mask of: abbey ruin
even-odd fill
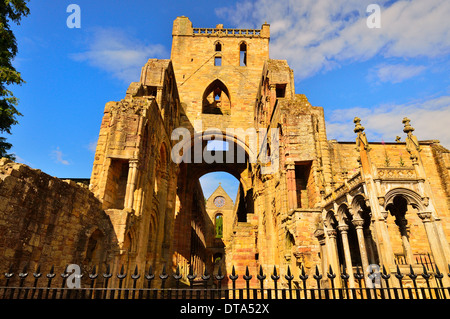
[[[285,60],[274,60],[269,57],[270,24],[265,23],[258,29],[228,29],[219,24],[214,28],[196,28],[186,16],[174,20],[171,59],[150,59],[142,68],[140,78],[131,84],[120,101],[108,102],[105,106],[89,186],[71,181],[64,181],[2,158],[0,169],[0,269],[21,268],[26,263],[48,269],[53,265],[61,269],[68,263],[78,264],[88,271],[95,265],[101,271],[109,265],[115,274],[123,266],[130,274],[135,267],[161,272],[164,266],[171,273],[178,267],[184,281],[190,270],[197,274],[222,272],[228,276],[234,267],[241,275],[247,267],[255,274],[261,267],[269,274],[275,264],[283,275],[289,265],[297,285],[301,268],[312,275],[317,264],[325,274],[331,265],[335,273],[358,266],[367,274],[372,265],[384,266],[392,274],[398,267],[423,269],[419,262],[425,259],[445,272],[450,261],[449,235],[450,231],[450,152],[436,140],[418,141],[414,133],[414,124],[406,117],[397,127],[402,140],[383,143],[370,141],[371,137],[365,135],[364,119],[355,114],[354,141],[328,140],[323,108],[311,105],[305,95],[296,91],[293,71]],[[240,182],[237,198],[230,198],[220,186],[210,198],[205,198],[199,182],[201,175],[217,171],[229,172]],[[213,140],[226,141],[227,149],[208,151],[208,143]],[[259,134],[258,148],[252,147],[249,136],[239,134],[250,129]],[[185,160],[173,162],[173,147],[180,142],[187,146],[177,153]],[[178,128],[190,133],[189,138],[172,135]],[[349,284],[354,288],[356,280],[350,272]],[[195,147],[201,150],[201,158],[195,157]],[[277,168],[267,172],[266,167],[274,164]],[[226,134],[227,129],[234,129],[235,134]],[[446,275],[443,279],[448,287],[449,279]],[[237,283],[245,284],[241,276]]]

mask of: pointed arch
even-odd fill
[[[208,85],[203,94],[202,101],[202,110],[204,114],[218,114],[227,115],[231,114],[231,100],[229,91],[226,85],[220,80],[216,78],[212,83]]]

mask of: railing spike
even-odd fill
[[[233,264],[232,268],[232,272],[230,276],[229,274],[229,277],[233,282],[238,279],[239,275],[236,275],[235,267]]]
[[[381,274],[382,278],[386,280],[390,278],[391,275],[387,273],[387,271],[384,265],[383,266],[383,272]]]
[[[56,275],[54,271],[54,265],[52,265],[50,271],[46,276],[48,279],[54,278]]]
[[[90,274],[89,273],[89,278],[92,280],[96,279],[98,275],[96,272],[96,265],[94,265],[94,266]]]
[[[219,282],[225,277],[222,272],[221,266],[219,265],[218,271],[217,275],[215,275],[216,280],[220,281]]]
[[[162,273],[159,276],[160,279],[164,281],[163,282],[167,279],[169,275],[167,274],[166,269],[166,265],[164,264],[162,269]]]
[[[414,280],[418,277],[417,276],[414,271],[412,265],[410,265],[410,274],[408,274],[409,277]]]
[[[291,272],[290,267],[288,264],[287,272],[287,276],[291,276]]]
[[[136,264],[134,272],[131,276],[131,278],[135,281],[140,278],[140,274],[138,272],[138,267]]]
[[[42,274],[40,272],[40,267],[41,267],[39,263],[36,267],[36,269],[34,273],[33,272],[33,276],[36,278],[39,278]]]
[[[288,264],[287,273],[285,276],[285,279],[288,280],[289,284],[290,284],[290,283],[294,278],[290,269],[290,267]]]
[[[321,276],[320,273],[317,264],[315,268],[315,273],[314,277],[317,279],[317,278],[321,279],[322,278],[322,274]]]
[[[145,275],[145,277],[147,280],[151,280],[153,279],[155,275],[153,274],[153,270],[151,265],[150,265],[148,270],[148,274]]]
[[[205,264],[204,274],[201,276],[202,280],[206,281],[210,279],[210,275],[208,273],[206,265]]]
[[[123,279],[127,276],[126,275],[124,268],[124,265],[122,264],[120,271],[121,272],[117,274],[117,278],[119,279],[119,284],[121,284]]]
[[[397,264],[397,270],[395,274],[395,277],[400,280],[405,276],[400,272],[399,266]]]
[[[308,276],[305,272],[304,266],[302,264],[301,275],[299,276],[301,280],[306,281],[308,278]]]
[[[334,279],[336,276],[336,274],[334,274],[331,264],[329,266],[329,272],[327,276],[331,279]]]
[[[103,277],[107,279],[111,277],[112,275],[112,273],[110,271],[110,266],[111,265],[107,264],[105,273],[102,274]]]
[[[249,279],[250,281],[252,277],[252,275],[250,275],[249,270],[247,265],[246,267],[246,271],[244,277],[243,275],[244,280],[246,280],[248,284]]]
[[[257,274],[257,279],[261,281],[263,281],[266,277],[266,275],[264,275],[262,267],[262,265],[260,265],[259,274]]]

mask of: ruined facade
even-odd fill
[[[171,59],[149,59],[136,82],[131,83],[122,100],[107,103],[104,110],[89,188],[92,198],[90,213],[99,232],[104,253],[95,262],[111,265],[116,272],[123,264],[126,269],[146,269],[150,266],[158,273],[165,267],[174,271],[178,266],[184,281],[191,268],[197,275],[204,272],[230,274],[233,266],[241,274],[247,266],[253,274],[261,267],[269,274],[275,264],[283,274],[289,266],[298,285],[300,268],[311,274],[318,264],[324,274],[331,266],[335,273],[358,266],[367,273],[373,265],[382,265],[392,273],[397,267],[420,267],[418,260],[426,258],[443,272],[450,260],[449,238],[450,230],[450,152],[436,141],[418,141],[408,118],[398,125],[405,133],[404,140],[388,143],[368,142],[361,119],[355,118],[355,142],[341,142],[327,139],[323,107],[311,106],[305,95],[296,93],[293,71],[285,60],[274,60],[269,57],[270,26],[266,23],[259,29],[227,29],[220,25],[215,28],[194,28],[188,17],[179,17],[174,21]],[[231,199],[220,186],[209,199],[205,199],[198,180],[202,175],[217,171],[225,171],[237,178],[240,184],[236,199]],[[227,141],[228,148],[211,151],[207,146],[210,140]],[[84,259],[89,245],[84,242],[72,248]],[[248,133],[254,131],[259,136],[256,148]],[[348,282],[354,287],[355,281],[352,274]]]

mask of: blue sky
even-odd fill
[[[172,22],[178,16],[187,15],[196,27],[213,27],[222,22],[225,27],[258,28],[266,21],[271,24],[270,57],[278,59],[286,59],[293,70],[296,81],[296,93],[306,94],[312,105],[324,107],[329,139],[354,140],[353,117],[359,116],[370,140],[394,141],[397,135],[404,137],[401,120],[405,116],[409,117],[419,139],[439,139],[445,147],[450,147],[450,135],[447,128],[450,117],[450,0],[371,1],[363,0],[284,0],[275,2],[267,0],[237,1],[151,1],[135,0],[131,1],[42,0],[29,2],[30,14],[14,30],[20,50],[14,64],[25,80],[25,85],[10,87],[19,100],[19,110],[23,113],[8,139],[13,145],[12,152],[16,154],[18,161],[57,177],[90,177],[95,148],[105,102],[122,100],[130,81],[138,81],[140,69],[148,58],[170,58]],[[66,22],[68,15],[66,8],[71,2],[81,7],[81,28],[68,29]],[[381,9],[381,29],[367,28],[367,5],[377,3]],[[217,186],[217,175],[208,175],[202,179],[213,191]],[[235,189],[236,181],[222,176],[222,180],[229,180]]]

